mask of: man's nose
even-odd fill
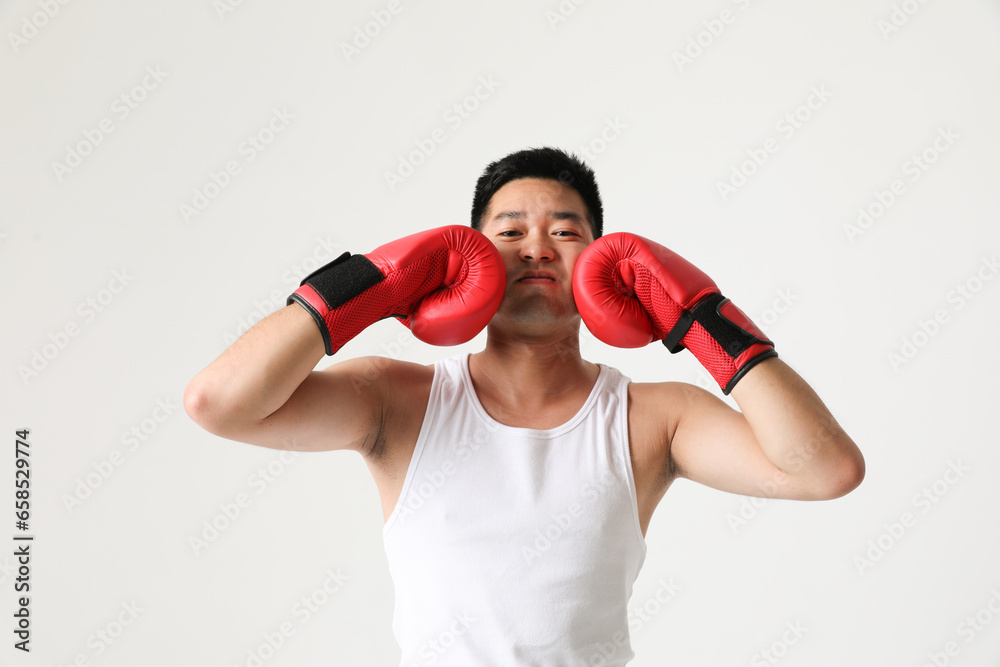
[[[522,260],[535,262],[550,261],[554,258],[554,249],[550,241],[545,237],[541,235],[530,235],[525,238],[520,250],[520,256]]]

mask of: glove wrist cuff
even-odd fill
[[[333,355],[338,349],[359,332],[351,330],[338,330],[338,340],[333,340],[331,328],[335,311],[349,301],[383,280],[384,276],[370,260],[363,255],[354,255],[347,252],[309,274],[301,281],[300,286],[287,298],[286,305],[296,302],[306,309],[316,322],[323,337],[326,354]]]
[[[776,350],[772,347],[751,358],[744,363],[728,381],[724,386],[720,385],[724,394],[729,395],[732,390],[748,371],[760,362],[770,358],[778,356]]]
[[[684,311],[662,341],[672,354],[688,348],[709,372],[727,395],[752,366],[765,359],[777,355],[774,349],[774,343],[734,304],[720,293],[713,293],[700,300],[689,310]]]
[[[311,302],[317,302],[321,301],[318,296],[312,288],[308,286],[303,286],[298,289],[288,297],[286,305],[290,305],[294,302],[303,307],[312,317],[316,323],[323,337],[325,352],[328,356],[334,353],[333,347],[329,332],[322,314],[313,306]],[[312,292],[314,296],[307,298],[308,292]]]

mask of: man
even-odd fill
[[[257,324],[188,384],[184,408],[197,423],[219,436],[262,446],[313,451],[345,449],[360,452],[374,477],[383,506],[385,547],[396,588],[395,632],[403,652],[402,665],[623,665],[632,658],[625,607],[645,555],[645,533],[658,503],[674,480],[682,477],[734,494],[793,499],[834,499],[857,487],[864,475],[863,457],[811,388],[775,354],[773,344],[697,269],[653,241],[627,233],[603,236],[603,210],[591,169],[560,150],[545,148],[517,152],[489,165],[478,181],[470,228],[444,227],[405,237],[363,255],[343,256],[305,279],[286,307]],[[698,387],[678,382],[632,383],[613,368],[583,360],[578,349],[581,314],[596,336],[614,345],[634,347],[662,339],[671,352],[690,349],[737,402],[740,412]],[[372,322],[396,315],[422,340],[440,344],[464,343],[488,324],[486,348],[474,354],[453,356],[428,366],[377,357],[349,359],[317,372],[314,366]]]

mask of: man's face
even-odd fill
[[[593,241],[593,233],[587,218],[588,209],[576,189],[555,180],[524,177],[507,183],[494,194],[484,216],[482,231],[497,247],[504,261],[507,273],[506,292],[493,323],[515,323],[523,330],[529,326],[532,332],[541,333],[551,324],[579,319],[572,293],[572,275],[577,260],[587,245]]]

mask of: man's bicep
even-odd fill
[[[372,371],[379,366],[374,356],[337,363],[320,371],[312,371],[279,409],[256,423],[245,425],[223,437],[254,445],[296,451],[365,450],[377,436],[381,426],[382,408],[377,374]]]
[[[698,387],[688,385],[683,388],[683,400],[673,402],[678,412],[669,447],[671,467],[676,477],[682,477],[722,491],[749,496],[786,497],[790,489],[785,475],[764,454],[742,414],[708,392]]]

